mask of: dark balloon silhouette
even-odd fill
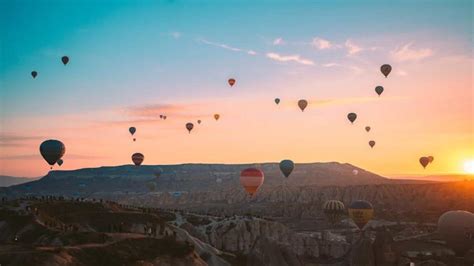
[[[214,114],[214,118],[216,121],[219,120],[220,116],[219,114]]]
[[[298,101],[298,105],[302,112],[303,111],[304,111],[308,104],[307,100],[303,99],[302,99]]]
[[[38,75],[37,71],[32,71],[31,74],[33,78],[36,78],[37,74]]]
[[[284,176],[288,178],[293,170],[294,169],[294,165],[293,161],[289,160],[282,160],[279,165],[279,167],[281,171],[284,175]]]
[[[349,113],[347,116],[348,120],[352,123],[356,120],[357,116],[357,114],[355,113]]]
[[[385,64],[381,66],[380,69],[380,70],[385,77],[387,77],[390,73],[392,69],[391,65],[387,64]]]
[[[191,133],[191,129],[192,130],[194,126],[193,123],[187,123],[185,127],[186,127],[186,128],[189,132],[190,133]]]
[[[144,159],[144,155],[140,153],[135,153],[132,155],[132,159],[133,163],[137,166],[140,166],[142,163]]]
[[[277,105],[280,103],[280,99],[279,98],[275,98],[275,100],[274,100]]]
[[[197,120],[197,123],[200,124],[201,124],[202,121],[201,120]]]
[[[428,157],[420,157],[419,160],[420,164],[424,167],[422,168],[426,168],[426,167],[429,163],[430,162]]]
[[[370,126],[366,126],[365,129],[368,133],[371,129],[371,127]]]
[[[378,95],[379,96],[383,93],[384,89],[382,86],[377,86],[375,89],[375,91]]]
[[[372,140],[368,142],[370,143],[369,144],[372,149],[375,145],[376,143],[376,142]]]
[[[432,163],[434,161],[434,157],[432,156],[428,156],[429,162],[430,163]]]
[[[60,167],[63,163],[63,160],[61,159],[60,158],[57,162],[57,163]]]
[[[43,158],[47,161],[49,165],[53,166],[65,153],[66,149],[64,144],[60,141],[58,140],[54,140],[50,139],[52,140],[47,140],[40,144],[40,152]]]
[[[62,63],[65,65],[67,65],[69,61],[69,57],[67,56],[63,56],[61,59]]]
[[[233,78],[229,78],[231,79],[228,79],[228,84],[232,87],[236,82],[237,81]]]

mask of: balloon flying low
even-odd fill
[[[339,222],[344,215],[346,213],[344,204],[340,201],[336,200],[328,200],[323,204],[322,208],[325,215],[327,219],[331,224],[335,224]]]
[[[385,77],[387,77],[390,73],[392,69],[391,65],[387,64],[385,64],[381,66],[380,69],[380,70]]]
[[[464,256],[474,245],[474,214],[470,212],[466,211],[457,210],[455,211],[449,211],[441,215],[438,220],[438,231],[440,235],[446,242],[447,246],[451,248],[455,252],[456,256]]]
[[[289,177],[294,168],[294,164],[293,161],[289,160],[282,160],[279,165],[279,167],[281,171],[287,179]]]
[[[372,219],[374,210],[372,204],[366,201],[362,200],[357,200],[353,202],[349,206],[348,210],[350,218],[351,218],[360,230]]]
[[[144,159],[144,155],[140,153],[135,153],[132,155],[132,159],[133,163],[137,166],[140,166],[142,163]]]
[[[240,182],[241,184],[249,195],[252,196],[258,191],[259,187],[263,184],[264,180],[264,174],[261,170],[254,168],[248,168],[242,171],[241,170],[240,178]]]
[[[308,104],[307,100],[303,99],[302,99],[298,101],[298,105],[302,112],[303,111],[304,111]]]
[[[45,141],[41,143],[40,148],[40,152],[42,156],[47,162],[51,167],[60,159],[61,159],[65,152],[66,151],[65,146],[61,141],[57,140],[50,139]]]

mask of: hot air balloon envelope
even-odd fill
[[[61,141],[55,140],[47,140],[40,144],[40,152],[43,158],[47,161],[49,165],[53,166],[65,153],[65,146]]]
[[[294,165],[293,161],[289,160],[282,160],[279,165],[281,171],[284,175],[284,176],[288,178],[293,170],[294,169]]]
[[[264,174],[261,170],[254,168],[247,168],[241,172],[240,178],[240,182],[241,184],[249,195],[252,196],[255,194],[264,181]]]
[[[132,155],[132,159],[133,163],[137,166],[140,166],[142,163],[144,159],[144,155],[140,153],[135,153]]]
[[[360,229],[361,229],[372,219],[373,215],[373,207],[369,202],[362,200],[358,200],[351,203],[348,209],[349,213],[349,215],[354,222],[358,227]]]

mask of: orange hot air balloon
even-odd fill
[[[372,149],[375,145],[376,143],[376,142],[372,140],[368,142],[370,143],[369,144]]]
[[[132,159],[133,163],[137,166],[140,166],[142,163],[144,159],[144,155],[140,153],[135,153],[132,155]]]
[[[214,114],[214,117],[216,121],[219,120],[220,116],[219,114]]]
[[[432,156],[428,156],[429,162],[430,163],[432,163],[434,159],[434,157]]]
[[[423,168],[427,168],[426,167],[430,162],[429,158],[427,157],[420,157],[419,161],[420,163],[423,167]]]
[[[229,80],[228,78],[228,83],[231,87],[235,84],[236,80],[234,78],[230,78]]]
[[[240,178],[240,182],[241,184],[249,195],[252,196],[255,194],[264,181],[264,174],[261,170],[254,168],[248,168],[242,171],[241,170]]]
[[[186,125],[186,129],[190,132],[188,133],[191,133],[191,131],[193,128],[194,127],[193,123],[187,123]]]

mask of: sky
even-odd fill
[[[297,162],[346,162],[387,177],[464,173],[465,164],[474,161],[474,137],[472,11],[471,1],[122,1],[70,1],[0,1],[0,174],[31,177],[44,176],[50,168],[40,155],[39,146],[45,139],[59,139],[67,146],[62,169],[131,164],[131,154],[138,151],[145,155],[144,164],[277,162],[287,158]],[[418,162],[419,157],[433,155],[435,159],[425,170]],[[387,79],[379,71],[381,64],[391,64],[393,69]],[[307,99],[309,104],[304,112],[298,110],[298,99]],[[350,111],[358,114],[353,125],[345,118]],[[127,130],[131,125],[137,128],[135,143]],[[380,97],[373,91],[378,84],[386,89]],[[70,62],[65,66],[60,62],[63,55],[69,56]],[[187,122],[195,123],[190,135],[185,128]],[[236,78],[236,84],[231,88],[227,83],[228,78]],[[34,70],[39,74],[34,80],[29,73]],[[373,149],[368,146],[370,140],[377,141]],[[218,122],[213,119],[214,113],[221,114]],[[274,101],[275,97],[282,99],[278,106]],[[160,114],[167,115],[167,120],[159,119]],[[365,126],[371,126],[371,132],[364,131]]]

